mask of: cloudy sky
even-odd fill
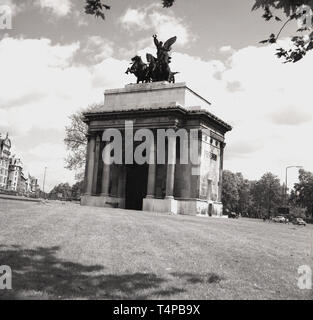
[[[137,53],[155,52],[151,36],[156,32],[163,41],[176,34],[178,38],[172,56],[172,69],[180,72],[176,79],[186,83],[213,103],[211,111],[235,127],[228,135],[224,169],[242,172],[248,179],[259,179],[264,172],[271,171],[283,179],[286,165],[302,165],[305,169],[313,171],[313,153],[309,146],[312,130],[313,113],[311,100],[312,84],[309,73],[312,69],[313,55],[309,54],[304,60],[294,64],[284,64],[274,57],[276,46],[264,46],[257,43],[281,27],[275,23],[267,23],[261,18],[262,12],[250,12],[254,0],[218,0],[214,1],[200,0],[195,1],[177,0],[173,9],[162,9],[159,0],[107,0],[106,3],[112,6],[104,22],[83,14],[84,0],[0,0],[0,4],[9,4],[13,10],[12,30],[0,30],[0,131],[3,136],[8,130],[14,146],[14,153],[22,159],[26,171],[38,177],[41,184],[45,165],[47,168],[47,190],[61,182],[74,182],[74,173],[64,169],[65,148],[63,143],[65,126],[71,113],[103,100],[103,93],[105,89],[122,87],[136,79],[124,74],[130,58]],[[286,44],[294,24],[282,35],[282,43]],[[296,180],[297,170],[290,170],[290,184]]]

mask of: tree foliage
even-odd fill
[[[97,18],[101,17],[104,21],[105,17],[105,12],[106,10],[110,10],[111,7],[108,5],[102,2],[102,0],[85,0],[85,13],[88,14],[93,15]],[[174,4],[175,0],[162,0],[162,4],[164,8],[168,8],[172,6]]]
[[[49,194],[49,197],[51,197],[55,196],[56,198],[60,195],[62,195],[62,198],[66,199],[71,198],[72,192],[71,185],[70,187],[69,183],[60,183],[51,190]]]
[[[312,7],[313,9],[313,4],[312,0],[255,0],[255,3],[252,9],[255,10],[261,8],[265,9],[271,8],[281,10],[285,13],[288,17],[292,15],[300,5],[307,5]]]
[[[287,49],[281,47],[277,48],[276,56],[279,58],[283,58],[285,63],[292,62],[296,62],[300,60],[305,56],[307,52],[313,49],[313,33],[312,29],[313,21],[313,1],[311,0],[268,0],[256,0],[252,10],[263,8],[264,12],[263,17],[266,21],[275,20],[280,22],[282,19],[273,13],[277,10],[283,11],[287,19],[283,22],[281,27],[276,34],[272,33],[268,39],[260,41],[260,43],[277,43],[278,40],[282,32],[289,23],[297,20],[302,22],[302,26],[295,31],[298,33],[291,38],[291,48]]]
[[[224,210],[232,212],[236,212],[237,210],[239,200],[238,181],[236,175],[230,171],[226,170],[223,172],[222,189],[222,201]]]
[[[83,121],[83,112],[79,111],[70,116],[70,125],[66,126],[65,130],[66,134],[64,142],[69,153],[65,160],[66,166],[64,167],[70,170],[76,171],[76,179],[82,179],[86,158],[86,153],[87,139],[86,137],[88,129],[87,125]]]
[[[264,216],[274,215],[278,207],[282,205],[283,201],[283,186],[281,186],[279,178],[270,173],[264,174],[259,181],[249,181],[243,177],[242,173],[233,173],[229,171],[223,171],[222,199],[223,205],[225,210],[236,212],[244,216],[247,216],[260,218]]]
[[[242,173],[236,173],[237,179],[237,185],[239,198],[237,208],[237,212],[243,214],[243,215],[247,215],[250,210],[251,209],[253,204],[253,200],[250,192],[251,186],[251,182],[243,177]]]
[[[82,180],[80,181],[78,181],[72,186],[71,191],[72,198],[77,199],[79,199],[83,190],[84,181]]]
[[[269,216],[274,215],[275,209],[283,204],[283,198],[284,192],[283,187],[280,183],[280,181],[278,177],[269,172],[263,175],[260,180],[255,183],[251,191],[253,198],[254,204],[257,209],[260,216],[262,216],[265,214]]]
[[[103,3],[102,2],[101,0],[85,0],[86,4],[85,5],[85,13],[88,14],[93,15],[98,18],[99,17],[103,19],[103,20],[105,19],[105,15],[103,11],[111,9],[109,8],[111,7]]]
[[[82,191],[83,185],[83,181],[78,181],[72,186],[69,185],[69,183],[61,183],[57,185],[52,189],[48,195],[49,198],[54,200],[62,198],[63,199],[79,199]]]
[[[295,184],[294,189],[294,190],[291,194],[290,199],[291,203],[303,207],[307,209],[307,213],[311,216],[313,216],[313,173],[302,169],[300,169],[299,172],[299,182]]]

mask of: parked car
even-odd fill
[[[281,216],[275,216],[277,217],[273,217],[272,220],[273,221],[279,223],[286,223],[287,221],[287,219],[285,217]]]
[[[301,225],[305,226],[306,224],[306,222],[301,218],[297,218],[295,219],[294,219],[292,223],[296,225]]]
[[[229,212],[228,215],[229,218],[238,219],[239,218],[239,214],[238,214],[234,212]]]

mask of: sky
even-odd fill
[[[102,103],[104,90],[112,88],[120,88],[135,81],[135,77],[124,73],[132,57],[137,54],[144,56],[146,52],[156,53],[151,36],[156,33],[162,41],[174,35],[178,37],[172,52],[172,70],[181,72],[177,75],[177,82],[186,82],[188,86],[212,102],[211,111],[233,126],[233,130],[226,135],[226,143],[224,169],[242,173],[250,180],[258,179],[266,172],[272,172],[284,182],[286,165],[300,165],[313,172],[313,152],[309,147],[312,130],[313,113],[311,99],[312,82],[309,77],[313,60],[312,52],[297,64],[284,64],[274,56],[276,45],[260,45],[259,42],[280,29],[279,23],[263,21],[261,11],[251,11],[254,0],[200,0],[194,1],[178,0],[172,9],[162,9],[160,0],[105,0],[112,10],[107,11],[105,21],[83,14],[84,0],[0,0],[0,5],[7,4],[12,10],[12,29],[0,30],[0,132],[4,135],[8,131],[12,141],[14,154],[22,159],[25,171],[37,177],[42,185],[44,167],[47,167],[46,191],[61,182],[75,183],[74,173],[64,168],[64,159],[67,153],[63,140],[65,136],[65,126],[69,124],[68,116],[95,103]],[[291,24],[283,33],[280,41],[281,45],[288,46],[289,37],[296,26]],[[297,180],[297,169],[290,169],[288,177],[290,188]]]

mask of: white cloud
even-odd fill
[[[67,15],[71,12],[72,4],[71,0],[37,0],[37,6],[38,4],[41,8],[50,10],[53,13],[57,16],[62,17]]]
[[[234,52],[234,51],[231,46],[227,45],[228,46],[223,46],[218,50],[222,53],[230,53]]]
[[[312,122],[313,114],[303,110],[300,109],[296,106],[294,105],[292,106],[283,107],[272,113],[268,114],[268,117],[273,123],[281,125],[290,125],[294,126],[308,122]]]
[[[165,41],[169,38],[176,35],[177,37],[177,45],[181,46],[195,40],[195,37],[191,35],[188,24],[180,18],[171,13],[165,14],[159,11],[161,6],[155,4],[145,8],[141,7],[136,9],[130,8],[127,9],[123,16],[120,17],[119,22],[125,29],[131,32],[146,30],[150,30],[152,34],[157,34],[159,38]]]
[[[109,59],[102,60],[99,56],[99,63],[89,67],[72,62],[80,47],[80,43],[73,43],[65,45],[53,44],[47,39],[23,39],[5,38],[0,41],[0,67],[3,75],[0,79],[1,94],[0,99],[0,132],[8,131],[12,137],[12,141],[21,139],[35,128],[38,132],[51,130],[52,134],[56,131],[64,134],[64,128],[68,121],[68,116],[78,110],[82,109],[95,102],[103,102],[103,92],[105,88],[112,86],[120,87],[127,81],[124,74],[129,62]],[[36,174],[39,164],[43,168],[45,163],[50,163],[50,167],[54,170],[53,176],[55,180],[63,181],[66,177],[71,176],[69,182],[73,181],[74,174],[64,169],[63,155],[66,153],[63,141],[60,140],[53,150],[50,144],[49,149],[45,150],[45,141],[43,137],[40,148],[36,150],[38,142],[32,146],[32,150],[24,151],[18,150],[18,154],[23,160],[29,172]],[[61,155],[54,164],[52,159],[56,154]]]
[[[113,47],[113,43],[107,39],[99,36],[92,36],[90,37],[89,37],[85,48],[84,49],[84,54],[90,61],[94,61],[98,62],[103,60],[113,55],[114,50]]]
[[[120,23],[127,29],[130,29],[135,27],[141,29],[148,29],[149,27],[146,22],[147,14],[147,13],[143,8],[142,10],[129,8],[125,13],[120,19]]]

